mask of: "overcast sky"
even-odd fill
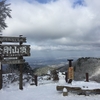
[[[27,37],[27,43],[31,45],[31,56],[34,57],[72,57],[91,56],[95,56],[100,57],[100,30],[100,10],[99,12],[100,6],[100,0],[8,0],[9,3],[11,3],[10,8],[12,9],[11,16],[12,14],[12,19],[7,18],[6,22],[8,26],[2,33],[4,35],[14,36],[18,36],[21,34],[26,37]]]

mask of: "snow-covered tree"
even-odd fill
[[[5,24],[5,20],[7,17],[11,18],[10,11],[11,13],[11,9],[9,7],[10,4],[6,4],[6,0],[2,0],[1,2],[0,0],[0,32],[6,28],[7,26],[6,22]]]
[[[50,75],[51,73],[50,69],[49,71],[48,69],[47,74]]]

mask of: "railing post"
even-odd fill
[[[87,72],[86,75],[86,82],[89,82],[89,76]]]
[[[68,74],[69,73],[65,72],[65,81],[68,82]]]
[[[35,84],[37,87],[38,82],[37,81],[37,75],[33,76],[35,77]]]

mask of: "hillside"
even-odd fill
[[[83,57],[81,58],[76,59],[78,60],[73,61],[72,67],[73,65],[74,69],[74,80],[78,81],[85,80],[85,74],[88,73],[89,75],[89,79],[92,81],[100,82],[100,58],[88,57],[84,57],[86,58]],[[56,67],[56,69],[62,72],[66,72],[68,68],[69,65],[67,63],[66,65],[58,67]]]
[[[73,64],[74,70],[74,80],[78,81],[81,80],[85,80],[85,73],[88,73],[89,74],[89,78],[90,80],[100,82],[100,58],[86,57],[85,58],[83,57],[81,58],[80,58],[76,60],[74,60],[72,66]],[[34,73],[37,75],[41,75],[46,74],[49,72],[47,71],[51,71],[55,69],[62,72],[66,72],[68,68],[69,65],[67,64],[60,66],[55,65],[57,66],[53,66],[39,67],[34,69]]]
[[[57,69],[54,67],[45,66],[47,67],[43,67],[35,68],[34,70],[34,74],[38,75],[38,76],[46,74],[50,71]]]
[[[93,58],[88,57],[84,58],[79,58],[75,63],[74,61],[73,65],[75,68],[75,80],[84,80],[85,78],[85,73],[89,73],[89,79],[95,81],[100,82],[100,58]]]

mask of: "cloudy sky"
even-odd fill
[[[11,3],[10,7],[12,10],[11,14],[12,18],[11,19],[7,18],[6,22],[8,26],[2,33],[4,35],[14,36],[18,36],[21,34],[26,37],[27,37],[27,43],[31,45],[31,57],[72,57],[91,56],[95,56],[100,57],[100,10],[99,12],[100,6],[100,0],[8,0],[9,3]]]

